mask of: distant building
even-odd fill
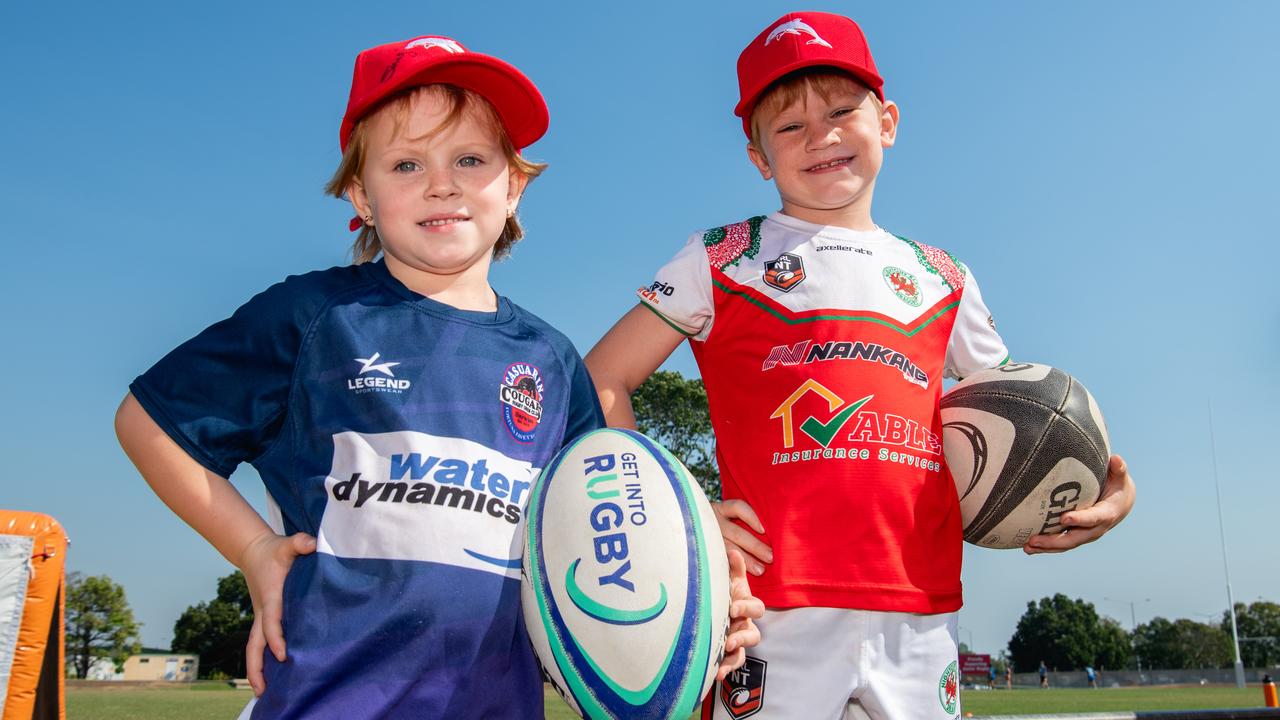
[[[143,653],[130,656],[124,664],[124,672],[120,679],[127,681],[155,681],[192,682],[197,679],[198,669],[198,656],[193,654],[180,654],[144,649]]]
[[[117,680],[123,679],[122,673],[116,673],[114,662],[109,658],[95,658],[89,668],[86,679],[98,681]],[[70,663],[68,666],[68,677],[74,677],[75,669]]]

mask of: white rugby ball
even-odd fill
[[[699,704],[715,678],[728,624],[729,586],[727,558],[718,525],[706,497],[683,464],[657,442],[638,432],[621,429],[600,429],[576,439],[556,456],[535,482],[526,516],[526,542],[522,578],[522,612],[533,646],[547,676],[571,707],[586,718],[687,718]]]
[[[1032,535],[1061,532],[1060,516],[1071,510],[1088,507],[1095,503],[1105,480],[1110,452],[1106,425],[1095,401],[1084,386],[1063,371],[1042,364],[1018,363],[976,373],[953,387],[940,399],[944,455],[958,492],[965,541],[984,547],[1004,549],[1022,547]]]

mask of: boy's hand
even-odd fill
[[[763,602],[751,595],[746,568],[746,562],[742,553],[735,548],[727,548],[729,562],[731,598],[729,615],[731,619],[724,647],[724,655],[717,672],[717,682],[721,681],[731,672],[742,666],[746,659],[745,648],[757,645],[760,641],[760,633],[752,620],[762,617],[765,608]]]
[[[1046,534],[1033,536],[1024,547],[1024,553],[1029,554],[1062,552],[1096,540],[1121,521],[1128,515],[1134,504],[1136,492],[1134,483],[1128,472],[1127,465],[1119,455],[1112,455],[1109,462],[1107,477],[1097,502],[1091,507],[1066,513],[1061,517],[1061,525],[1068,529],[1058,534]]]
[[[753,509],[744,500],[730,500],[710,503],[715,513],[727,550],[740,552],[745,560],[747,570],[758,577],[764,573],[764,563],[771,563],[773,558],[771,548],[757,537],[732,521],[737,518],[758,533],[764,534],[764,529]]]
[[[256,697],[265,691],[265,680],[263,675],[264,649],[268,647],[279,662],[286,660],[286,646],[282,625],[282,601],[284,581],[295,558],[316,551],[316,539],[304,532],[285,537],[267,532],[253,541],[241,552],[239,565],[245,576],[253,606],[254,620],[246,647],[247,676]]]

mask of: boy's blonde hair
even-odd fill
[[[399,133],[405,125],[414,98],[421,94],[431,94],[435,100],[447,103],[448,111],[445,118],[431,135],[452,126],[466,115],[472,120],[482,123],[499,137],[504,155],[510,167],[530,180],[540,175],[548,165],[523,158],[512,143],[495,110],[489,102],[473,91],[447,84],[433,84],[414,88],[394,95],[377,108],[367,114],[355,125],[337,170],[325,188],[325,192],[340,199],[345,198],[347,189],[362,173],[366,155],[368,121],[375,113],[390,112],[394,114],[393,133]],[[374,260],[382,248],[375,227],[364,223],[352,248],[352,260],[356,265]],[[493,259],[499,260],[509,255],[513,245],[523,237],[524,232],[516,215],[506,218],[503,230],[494,248]]]
[[[809,87],[826,102],[849,81],[865,87],[863,83],[850,73],[828,66],[814,66],[788,73],[774,82],[762,92],[751,113],[750,126],[750,144],[761,152],[759,118],[761,113],[775,114],[795,103],[803,100]],[[871,99],[878,113],[883,111],[883,104],[873,91],[869,91]]]

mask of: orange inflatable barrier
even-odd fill
[[[40,513],[0,510],[0,693],[0,720],[65,720],[64,666],[65,625],[64,617],[66,534],[56,520]]]

